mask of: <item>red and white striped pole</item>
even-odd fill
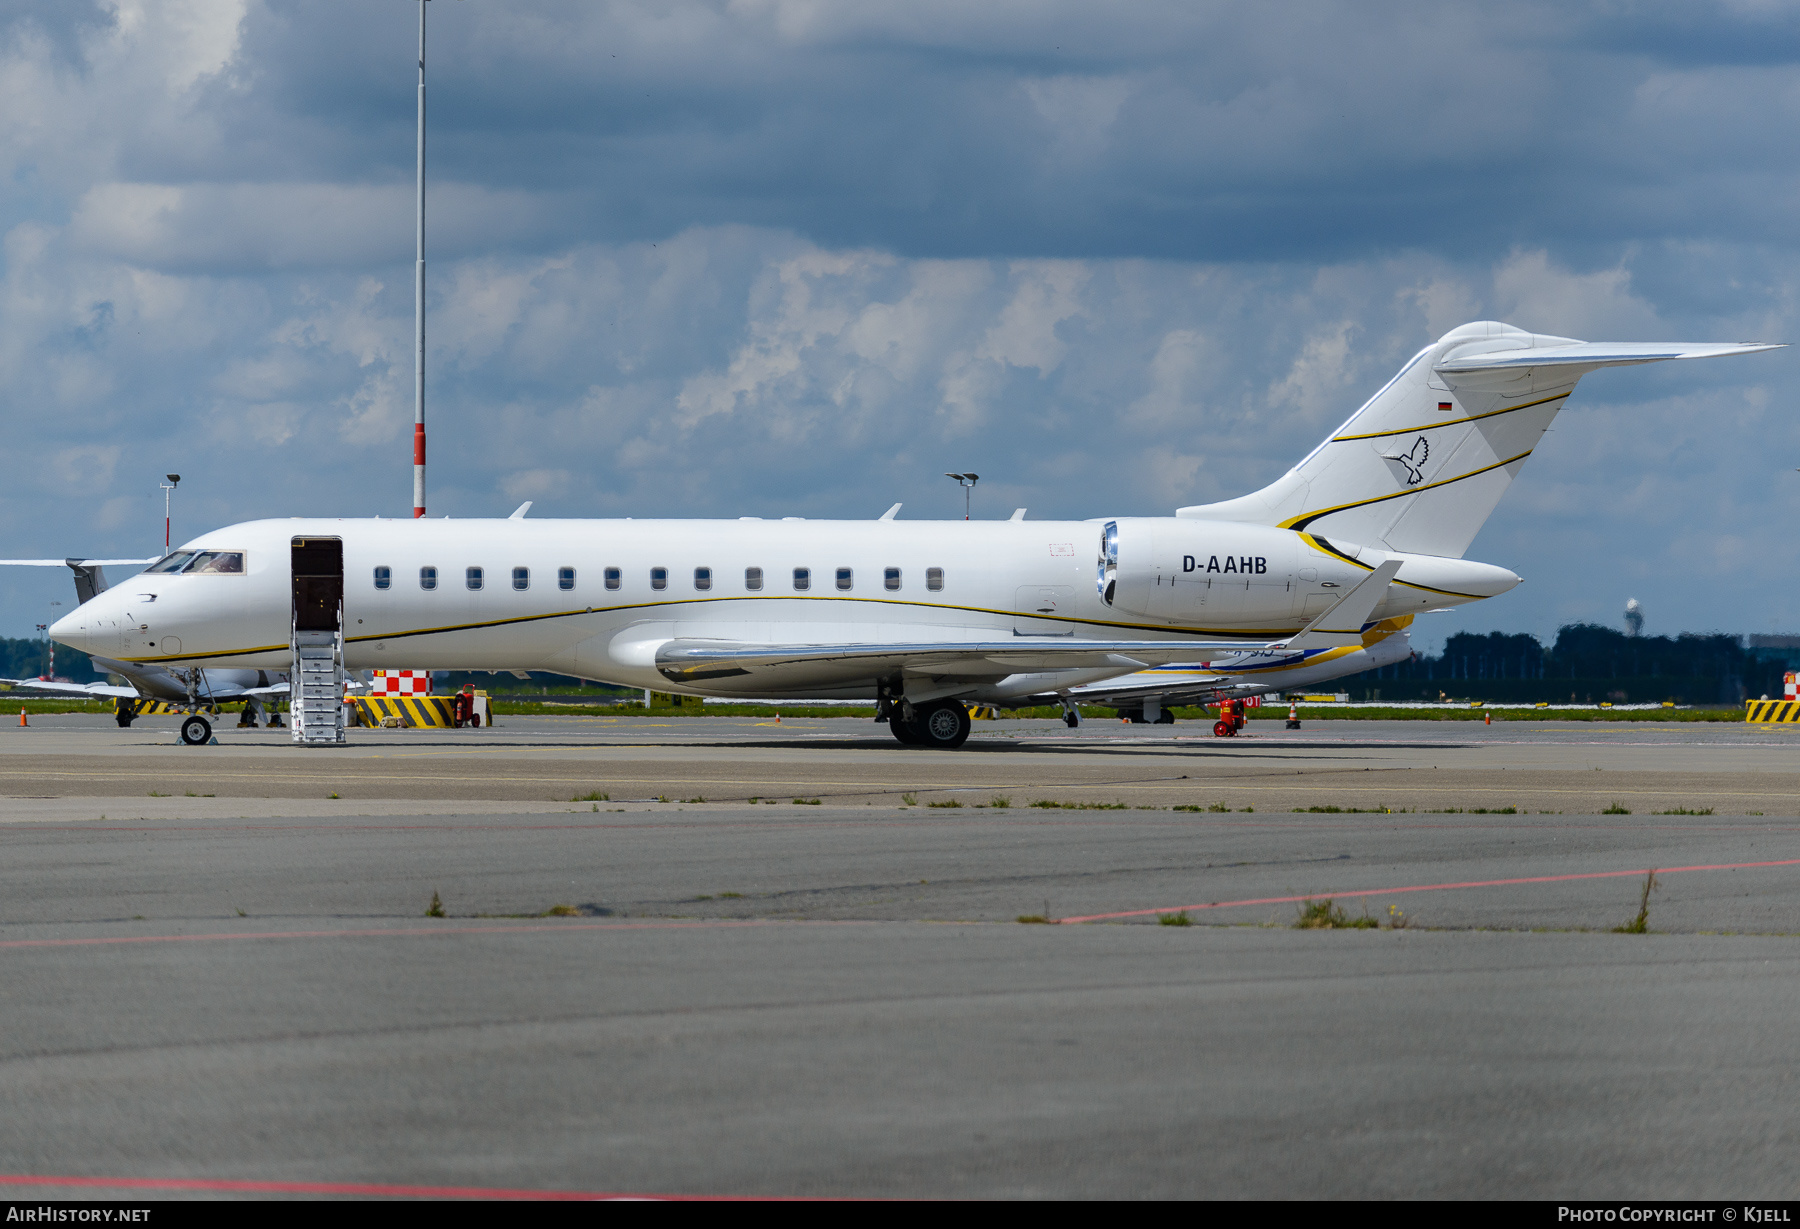
[[[417,129],[415,312],[416,327],[415,370],[415,427],[413,443],[413,517],[422,519],[426,514],[426,487],[425,483],[426,441],[424,419],[425,390],[425,253],[426,88],[425,77],[426,0],[419,0],[418,106]]]

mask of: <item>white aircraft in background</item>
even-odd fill
[[[348,669],[427,659],[440,669],[535,669],[707,697],[873,698],[902,743],[958,747],[970,732],[966,704],[1073,703],[1079,689],[1223,655],[1377,648],[1416,613],[1472,603],[1511,590],[1518,575],[1461,557],[1584,373],[1603,367],[1755,352],[1772,345],[1587,343],[1482,321],[1457,328],[1419,352],[1365,404],[1275,483],[1236,500],[1179,509],[1173,517],[1030,522],[304,519],[246,522],[200,536],[123,588],[104,593],[58,621],[49,633],[59,642],[116,660],[173,667],[286,669],[303,632],[332,628]],[[194,564],[221,555],[238,561],[230,570]]]
[[[241,724],[252,725],[264,711],[264,702],[288,694],[287,673],[262,670],[178,668],[119,660],[95,654],[90,659],[97,670],[126,679],[128,687],[104,682],[80,684],[45,678],[0,680],[12,684],[14,692],[113,699],[118,725],[128,727],[137,715],[136,705],[120,701],[157,700],[193,710],[216,707],[218,703],[244,701],[247,707]],[[0,560],[0,565],[68,567],[73,572],[78,607],[109,589],[104,566],[126,566],[139,570],[157,559],[69,559],[57,560]],[[271,713],[266,717],[270,727],[278,724],[280,719]]]

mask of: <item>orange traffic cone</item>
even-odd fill
[[[775,723],[780,725],[781,721],[781,717],[778,710],[775,716]]]
[[[1492,719],[1491,711],[1485,715],[1485,724],[1491,727]]]
[[[25,707],[21,707],[19,718],[19,723],[20,727],[28,727],[27,714]]]

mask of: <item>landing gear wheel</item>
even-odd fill
[[[890,731],[899,742],[906,745],[918,745],[920,740],[907,721],[903,720],[897,710],[891,717],[888,723]]]
[[[1213,730],[1215,736],[1222,737],[1230,737],[1234,732],[1233,727],[1227,721],[1221,720],[1215,723]]]
[[[194,746],[206,744],[212,736],[212,725],[204,718],[197,715],[191,715],[182,722],[180,729],[180,738],[184,744]]]
[[[1063,715],[1063,720],[1066,726],[1070,728],[1077,728],[1080,723],[1080,716],[1078,712],[1074,710],[1069,710]]]
[[[910,724],[917,744],[937,749],[954,749],[963,745],[971,732],[972,722],[966,708],[958,701],[941,701],[930,705],[915,707],[914,719]]]
[[[1154,723],[1157,724],[1175,724],[1175,718],[1172,711],[1164,708]]]

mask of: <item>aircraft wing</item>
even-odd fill
[[[654,663],[660,674],[674,683],[691,683],[737,676],[799,674],[864,678],[898,672],[922,675],[992,678],[1018,673],[1116,668],[1122,674],[1150,665],[1192,660],[1197,651],[1240,651],[1265,647],[1261,642],[1180,640],[1107,641],[1019,636],[1010,640],[929,643],[755,644],[685,638],[668,640],[654,647]]]
[[[31,679],[19,680],[0,680],[12,685],[14,693],[22,691],[40,692],[58,695],[82,696],[90,698],[105,697],[135,697],[139,695],[137,689],[102,683],[81,684]]]
[[[80,564],[91,566],[134,566],[143,567],[156,562],[158,556],[145,559],[86,559],[82,558],[58,559],[0,559],[0,566],[47,566],[62,567]]]

